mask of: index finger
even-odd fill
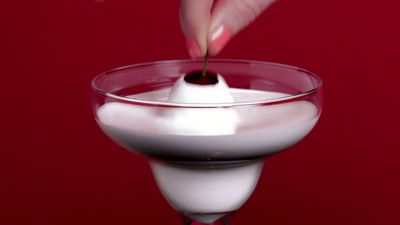
[[[180,9],[180,20],[183,31],[186,37],[189,51],[194,51],[193,47],[194,48],[198,48],[198,53],[191,52],[192,58],[194,54],[198,57],[201,57],[205,55],[207,51],[208,34],[211,15],[211,11],[213,4],[213,0],[181,0]]]

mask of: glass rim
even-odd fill
[[[239,63],[265,65],[299,71],[313,77],[317,80],[317,84],[312,88],[297,94],[277,98],[253,101],[249,101],[225,103],[182,103],[137,99],[130,97],[122,96],[108,92],[100,88],[96,85],[96,81],[115,72],[123,70],[148,66],[167,64],[190,63],[199,62],[203,62],[203,59],[179,59],[177,60],[164,60],[139,63],[115,68],[102,73],[94,77],[91,82],[91,88],[96,94],[116,100],[135,104],[151,106],[158,106],[186,108],[213,108],[228,107],[243,106],[256,105],[277,104],[304,98],[312,95],[318,92],[321,88],[323,83],[321,78],[315,74],[307,70],[297,67],[278,63],[254,60],[234,59],[209,59],[209,63],[217,62],[226,63]]]

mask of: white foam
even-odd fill
[[[175,134],[186,135],[225,135],[234,134],[236,130],[236,126],[238,119],[236,112],[228,108],[219,108],[193,109],[188,108],[184,109],[171,109],[163,110],[165,118],[170,122],[166,123],[167,129]],[[183,103],[232,103],[234,100],[226,83],[222,76],[218,75],[218,82],[213,85],[200,85],[188,83],[184,80],[184,76],[180,77],[170,90],[168,97],[168,102]]]
[[[218,81],[216,84],[206,85],[201,85],[189,83],[184,80],[184,76],[181,76],[175,83],[171,89],[168,96],[168,102],[181,103],[232,103],[234,100],[228,86],[226,82],[222,76],[218,75],[217,77]]]

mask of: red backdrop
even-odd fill
[[[155,1],[109,0],[99,3],[92,1],[43,0],[39,1],[8,1],[0,6],[1,131],[0,154],[0,224],[78,225],[179,224],[178,217],[162,198],[156,187],[145,160],[118,147],[102,134],[93,120],[90,109],[89,84],[91,78],[101,72],[119,66],[153,60],[187,58],[186,52],[178,21],[178,1]],[[399,145],[400,85],[400,17],[398,1],[337,0],[333,1],[309,0],[281,0],[232,41],[218,57],[266,60],[303,67],[320,75],[324,79],[325,107],[319,125],[306,139],[292,149],[268,159],[259,184],[253,196],[237,215],[234,224],[314,225],[399,224],[400,180]]]

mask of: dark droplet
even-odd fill
[[[185,81],[192,84],[203,85],[213,85],[218,83],[218,79],[217,74],[209,70],[208,69],[204,76],[203,76],[202,72],[204,72],[201,70],[195,70],[197,71],[193,71],[186,74],[184,78]]]

